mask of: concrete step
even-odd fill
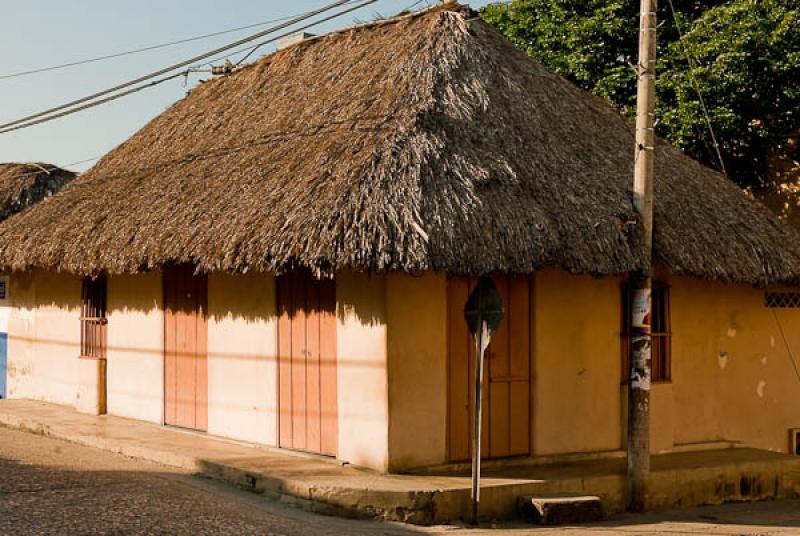
[[[527,521],[542,525],[557,525],[594,522],[602,520],[604,516],[601,499],[596,496],[567,496],[549,497],[525,495],[518,498],[518,509],[521,516]]]

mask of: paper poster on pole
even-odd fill
[[[633,294],[632,305],[632,325],[631,342],[633,355],[644,354],[645,361],[649,363],[651,358],[651,289],[636,289]],[[632,361],[631,374],[631,387],[650,391],[651,380],[649,372],[649,367],[643,368],[635,366],[636,362]]]

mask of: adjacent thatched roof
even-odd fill
[[[481,20],[465,16],[452,6],[339,32],[289,47],[233,74],[199,86],[54,197],[0,226],[0,261],[15,270],[36,267],[80,272],[135,272],[173,261],[194,261],[203,270],[281,270],[293,262],[322,269],[407,270],[435,269],[461,273],[500,271],[529,272],[548,266],[592,274],[623,273],[641,265],[631,192],[634,147],[632,127],[609,106],[545,70]],[[661,143],[657,151],[655,256],[671,270],[708,278],[763,283],[800,277],[800,241],[797,235],[722,176]]]
[[[75,177],[74,173],[49,164],[37,163],[0,163],[0,220],[4,220],[10,216],[25,209],[58,191],[60,188]]]

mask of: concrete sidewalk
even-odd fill
[[[282,501],[296,504],[312,511],[352,517],[368,517],[422,524],[427,524],[459,518],[469,492],[470,479],[461,477],[414,476],[383,475],[342,464],[330,459],[266,447],[258,447],[212,436],[119,417],[86,415],[64,406],[28,400],[0,400],[0,424],[140,459],[191,470]],[[509,479],[491,479],[486,481],[486,486],[504,486],[520,482]]]
[[[421,524],[441,523],[462,518],[469,504],[469,477],[461,474],[383,475],[338,463],[334,460],[267,447],[259,447],[206,435],[118,417],[85,415],[63,406],[27,400],[1,400],[0,405],[0,424],[166,465],[180,467],[316,512],[354,517],[367,517]],[[737,448],[653,456],[649,508],[657,509],[774,498],[800,497],[800,458],[753,449]],[[607,514],[621,511],[622,502],[624,459],[605,459],[562,464],[528,464],[488,468],[482,481],[482,512],[487,518],[508,519],[515,517],[517,497],[521,495],[591,494],[601,496]]]

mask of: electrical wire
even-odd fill
[[[401,10],[400,13],[410,12],[411,10],[424,1],[425,1],[427,6],[428,4],[428,0],[417,0]]]
[[[780,321],[774,308],[771,308],[775,321],[779,329],[781,335],[789,358],[793,367],[796,376],[800,381],[800,369],[799,369],[793,353],[787,339],[782,325]]]
[[[60,168],[63,169],[93,161],[99,160],[102,156],[93,157],[69,163],[62,166],[53,166],[51,170]]]
[[[293,31],[292,33],[300,32],[311,27],[333,19],[359,9],[373,3],[377,2],[379,0],[367,0],[345,10],[338,12],[335,14],[319,20]],[[256,45],[242,58],[237,61],[235,65],[238,66],[255,52],[258,48],[275,41],[280,38],[273,38]]]
[[[150,162],[144,166],[126,170],[122,173],[104,175],[104,180],[114,180],[124,176],[141,175],[174,166],[179,166],[186,163],[221,158],[255,147],[267,145],[279,140],[296,139],[301,140],[316,136],[323,130],[341,128],[344,124],[350,129],[354,123],[365,121],[370,122],[369,131],[384,130],[395,116],[391,113],[381,115],[362,115],[346,116],[335,120],[331,120],[320,123],[309,123],[293,129],[283,129],[261,132],[256,136],[231,144],[218,146],[199,152],[185,154],[175,158]],[[66,167],[93,160],[88,159],[62,166]]]
[[[285,35],[259,43],[255,45],[248,46],[221,56],[215,57],[205,64],[215,63],[232,57],[244,52],[249,52],[246,56],[236,61],[233,65],[238,66],[252,54],[256,49],[278,40],[285,36]],[[379,0],[368,0],[356,6],[340,12],[332,16],[320,20],[292,31],[289,35],[299,32],[321,23],[356,10],[367,5],[377,2]]]
[[[116,53],[60,64],[2,75],[0,75],[0,80],[15,78],[45,72],[53,71],[100,61],[122,57],[135,54],[187,43],[227,34],[234,33],[248,29],[278,22],[290,19],[297,15],[291,15],[287,16],[220,31],[178,40]]]
[[[708,111],[698,83],[694,74],[697,64],[687,48],[674,5],[672,0],[668,0],[668,2],[678,34],[680,42],[684,52],[685,57],[689,66],[689,76],[691,80],[698,97],[711,138],[722,173],[727,175],[726,169]]]
[[[30,116],[30,120],[24,121],[19,120],[5,125],[0,125],[0,135],[10,132],[30,127],[47,122],[112,101],[155,86],[170,80],[187,75],[195,69],[191,67],[183,71],[178,72],[130,89],[123,92],[114,94],[99,100],[94,100],[77,107],[72,107],[54,114],[41,113]],[[301,27],[274,37],[250,47],[251,51],[248,56],[258,48],[293,34],[333,19],[373,3],[379,0],[367,0],[351,7],[310,23]],[[91,99],[79,99],[80,103]],[[242,62],[244,58],[237,63],[237,65]],[[243,52],[241,50],[232,54]]]
[[[48,169],[40,165],[38,166],[46,173],[60,169],[66,169],[70,167],[98,160],[103,157],[101,156],[84,159],[59,166],[50,164]],[[266,23],[258,23],[245,27],[241,27],[237,29],[233,29],[222,32],[218,32],[214,34],[206,34],[206,36],[216,35],[223,33],[226,33],[258,25],[262,25]],[[401,11],[400,13],[408,12],[414,7],[424,1],[429,5],[428,0],[417,0],[417,1]],[[19,177],[23,177],[36,175],[41,172],[37,171],[35,172],[29,172],[19,175]],[[191,68],[186,71],[181,73],[181,75],[188,74],[188,72],[198,72],[194,69]],[[284,17],[286,18],[272,20],[272,22],[277,22],[281,20],[285,20],[290,17]],[[237,54],[248,49],[244,49],[229,55],[229,56]],[[358,6],[353,9],[357,9],[363,6]],[[261,46],[267,43],[263,43],[256,46]],[[250,47],[249,48],[254,49],[257,47]],[[241,63],[242,59],[237,63]],[[199,36],[198,39],[204,36]],[[166,44],[160,46],[167,46]],[[18,128],[25,128],[21,126]],[[219,59],[225,59],[224,58],[217,58]],[[344,11],[340,15],[345,13]],[[318,21],[319,23],[324,21]]]
[[[60,169],[64,170],[68,170],[67,168],[89,162],[99,160],[103,156],[98,156],[77,161],[62,165],[56,165],[52,164],[42,165],[38,163],[29,162],[25,165],[34,165],[40,168],[41,171],[27,172],[16,175],[15,177],[20,178],[37,175],[39,175],[42,171],[47,174]]]
[[[151,81],[147,83],[107,97],[87,103],[77,107],[68,109],[60,112],[6,128],[0,130],[0,134],[6,133],[30,127],[47,122],[113,101],[122,97],[130,95],[139,91],[153,87],[162,83],[179,77],[188,75],[190,70],[180,72],[171,74],[162,78]]]
[[[181,62],[177,63],[85,97],[80,98],[40,112],[0,125],[0,133],[8,131],[8,127],[23,123],[84,103],[120,90],[180,68],[185,67],[262,37],[317,15],[353,1],[354,0],[339,0],[316,10],[311,11],[290,20],[257,33]]]

